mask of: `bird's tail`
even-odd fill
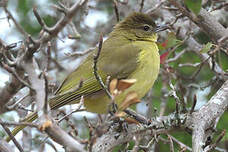
[[[30,114],[22,121],[25,122],[32,122],[37,119],[38,115],[37,117],[37,112],[34,112]],[[19,132],[27,126],[25,125],[22,125],[15,127],[11,133],[14,137],[18,132]],[[8,136],[6,138],[7,143],[8,142],[12,139]]]
[[[79,102],[81,95],[77,92],[71,91],[73,92],[66,93],[62,95],[58,95],[50,99],[49,102],[50,108],[51,110],[60,108],[61,107],[72,102],[76,103]],[[34,112],[32,113],[27,116],[26,117],[23,121],[24,122],[32,122],[38,118],[37,112]],[[16,127],[15,127],[12,132],[11,132],[13,136],[14,136],[19,132],[27,126],[25,125],[21,125]],[[8,142],[12,139],[8,136],[6,138],[7,143]]]

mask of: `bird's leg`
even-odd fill
[[[120,107],[118,107],[116,103],[115,104],[115,99],[118,95],[122,94],[125,90],[132,86],[137,80],[135,79],[121,79],[119,80],[115,78],[116,79],[112,79],[108,86],[109,86],[108,88],[112,98],[111,99],[111,106],[109,108],[110,112],[112,115],[118,112],[118,108],[121,110],[125,109],[130,106],[130,105],[135,103],[140,102],[140,101],[136,92],[131,92],[126,95],[126,97],[121,104]]]
[[[116,116],[112,117],[112,124],[111,124],[115,131],[116,130],[118,132],[123,132],[121,131],[127,132],[128,125],[127,121],[123,118],[121,117]]]
[[[118,111],[118,107],[116,103],[113,101],[112,101],[109,106],[109,113],[111,116],[115,116],[113,115]]]
[[[118,107],[116,103],[115,102],[115,96],[116,96],[118,92],[117,88],[118,80],[116,79],[114,79],[110,81],[109,82],[110,78],[110,77],[108,77],[106,83],[106,84],[108,87],[109,91],[111,95],[112,96],[110,105],[109,106],[109,112],[112,117],[118,110]]]

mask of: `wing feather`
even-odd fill
[[[50,99],[50,103],[51,109],[55,109],[60,107],[64,105],[79,101],[82,95],[86,98],[86,97],[95,93],[102,90],[101,86],[96,79],[93,73],[93,53],[92,51],[85,61],[85,62],[80,65],[76,70],[69,74],[62,84],[56,92],[56,96],[54,98]],[[117,78],[119,79],[126,78],[133,72],[134,72],[137,67],[138,63],[138,55],[140,50],[131,43],[127,42],[123,46],[118,47],[114,44],[119,40],[117,40],[110,46],[110,41],[108,40],[104,42],[99,59],[98,64],[98,72],[103,81],[106,81],[107,76],[111,76],[111,78]],[[83,80],[83,84],[81,88],[77,91],[73,91],[78,85],[81,80]]]

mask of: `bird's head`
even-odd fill
[[[114,33],[117,33],[122,35],[129,39],[135,40],[150,41],[156,42],[157,40],[157,32],[162,31],[168,28],[167,26],[157,26],[149,15],[137,12],[135,12],[131,14],[119,23],[114,27]]]

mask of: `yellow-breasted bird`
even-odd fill
[[[110,34],[108,39],[104,42],[101,51],[97,65],[99,75],[105,83],[108,76],[112,79],[135,79],[137,80],[132,86],[128,88],[122,93],[115,97],[115,101],[117,105],[121,104],[128,93],[135,92],[137,93],[138,98],[142,98],[153,85],[159,73],[160,59],[156,43],[157,39],[157,32],[167,29],[167,26],[156,26],[152,18],[145,14],[135,12],[130,15],[117,24],[114,29]],[[56,96],[50,99],[49,102],[51,109],[56,109],[68,104],[78,103],[82,95],[84,96],[84,104],[87,111],[98,113],[107,113],[110,102],[110,100],[95,77],[93,71],[93,64],[94,50],[88,56],[82,64],[77,69],[67,76],[55,94]],[[33,113],[26,117],[24,121],[31,122],[37,118],[37,114]],[[12,134],[15,135],[25,126],[18,126],[13,130]],[[81,88],[77,90],[76,89],[81,79],[83,80],[83,84]]]

